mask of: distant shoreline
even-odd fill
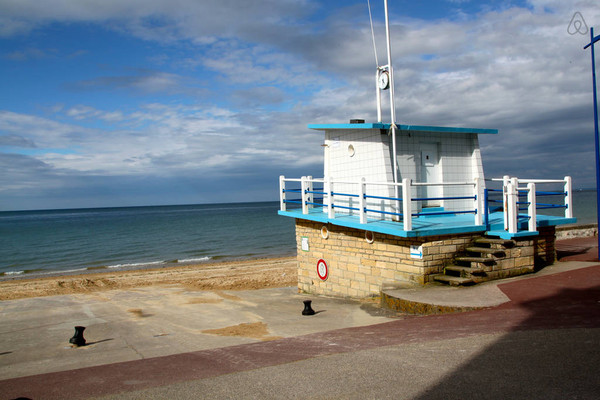
[[[99,266],[87,267],[64,270],[55,270],[33,269],[25,270],[21,273],[9,272],[0,272],[0,282],[7,281],[34,279],[54,278],[66,276],[72,276],[107,273],[113,273],[140,270],[160,270],[173,268],[192,267],[199,267],[230,263],[283,258],[295,257],[295,254],[279,254],[271,256],[251,257],[222,257],[208,258],[204,262],[179,260],[151,262],[145,263],[134,263],[116,267],[110,266]]]

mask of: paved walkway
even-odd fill
[[[600,380],[597,376],[600,354],[597,344],[600,339],[600,265],[579,262],[559,263],[540,274],[502,282],[494,285],[508,300],[492,308],[456,314],[421,316],[404,316],[392,319],[369,314],[365,305],[318,298],[314,300],[315,309],[321,312],[311,317],[296,317],[300,311],[290,303],[283,308],[274,302],[265,313],[289,314],[282,323],[299,332],[279,339],[215,347],[189,352],[79,368],[76,363],[68,370],[0,380],[2,398],[28,397],[33,399],[128,398],[382,398],[440,399],[463,398],[561,398],[595,399],[600,391]],[[92,345],[70,351],[74,354],[91,355],[94,349],[101,350],[111,342],[99,340]],[[36,342],[28,348],[13,338],[19,357],[34,357]],[[303,325],[313,326],[313,333],[300,330]],[[319,307],[320,302],[332,301],[326,310]],[[0,362],[12,355],[0,351]],[[268,305],[255,297],[255,304]],[[284,298],[285,288],[277,296]],[[243,314],[249,310],[232,310]],[[293,298],[296,305],[301,298]]]

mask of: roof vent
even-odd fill
[[[363,119],[350,119],[350,124],[361,124],[365,123],[365,120]]]

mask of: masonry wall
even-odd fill
[[[534,264],[536,271],[544,267],[552,264],[557,261],[555,244],[556,236],[556,227],[552,226],[550,227],[538,228],[539,236],[535,238],[534,249]]]
[[[465,250],[479,234],[470,234],[424,237],[425,238],[405,238],[377,233],[367,237],[367,231],[297,219],[296,228],[298,271],[298,287],[303,292],[344,297],[360,298],[379,295],[384,285],[421,285],[431,282],[435,274],[443,273],[444,266],[453,263],[454,256],[464,254]],[[555,261],[554,238],[554,228],[544,228],[538,237],[512,241],[512,245],[505,249],[505,257],[498,258],[494,264],[484,266],[485,274],[474,278],[477,282],[508,277],[534,272],[535,268],[551,264]],[[326,280],[321,279],[316,271],[319,260],[324,260],[328,267],[328,275]],[[415,253],[419,248],[422,252],[422,257]]]
[[[476,235],[449,236],[445,237],[439,236],[423,238],[405,238],[375,233],[371,244],[365,239],[365,231],[298,219],[296,219],[296,231],[298,262],[298,285],[300,290],[310,293],[350,297],[365,297],[379,295],[383,284],[396,282],[421,285],[428,282],[430,275],[440,273],[445,263],[449,262],[456,251],[463,249]],[[328,266],[329,274],[326,280],[321,280],[317,273],[317,262],[321,259],[325,260]],[[422,258],[411,257],[411,246],[422,247]],[[302,249],[303,237],[308,243],[308,252]],[[325,225],[328,237],[324,238],[321,231]]]

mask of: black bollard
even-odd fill
[[[83,331],[85,330],[85,327],[81,326],[75,326],[75,333],[73,337],[69,340],[70,343],[75,345],[76,346],[83,346],[87,343],[83,335]]]
[[[305,300],[304,303],[304,310],[302,311],[302,315],[314,315],[315,313],[315,312],[311,307],[311,300]]]

